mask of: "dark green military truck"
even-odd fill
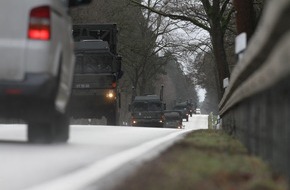
[[[76,61],[75,70],[73,78],[72,93],[69,110],[70,113],[73,118],[93,118],[100,119],[105,116],[108,125],[118,125],[119,123],[120,95],[118,81],[122,76],[121,63],[121,58],[117,52],[117,26],[114,24],[82,24],[82,25],[73,25],[73,34],[75,42],[75,49]]]
[[[129,107],[129,111],[131,112],[131,125],[134,126],[156,127],[163,127],[165,119],[164,116],[164,110],[166,109],[166,105],[163,101],[163,85],[160,91],[160,96],[156,95],[135,96],[133,96],[132,101],[132,102]]]
[[[190,110],[188,106],[187,102],[180,102],[182,103],[178,103],[174,106],[173,110],[176,110],[181,112],[182,114],[182,119],[186,119],[187,122],[189,120]]]

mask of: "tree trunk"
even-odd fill
[[[211,20],[210,24],[211,24],[210,34],[212,43],[215,60],[218,72],[219,84],[219,91],[218,93],[219,99],[220,101],[224,92],[223,84],[223,80],[230,77],[229,69],[226,55],[225,51],[224,40],[224,31],[222,30],[221,23],[220,24],[221,19],[219,13],[219,9],[220,4],[219,0],[215,0],[214,2],[213,0],[213,8],[212,15],[208,15]]]
[[[145,74],[144,72],[142,78],[141,76],[140,90],[140,95],[146,95],[147,85],[146,77],[144,76]]]
[[[239,34],[243,32],[246,32],[248,41],[252,35],[254,31],[255,25],[255,15],[253,7],[253,1],[251,0],[234,0],[234,6],[236,10],[236,22],[238,35]]]

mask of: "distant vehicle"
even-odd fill
[[[185,101],[187,102],[183,102],[187,104],[187,108],[189,112],[190,117],[192,117],[193,114],[195,114],[194,107],[193,103],[188,101]]]
[[[131,125],[134,126],[138,126],[159,127],[163,127],[164,123],[164,110],[166,109],[166,105],[163,101],[163,87],[162,85],[160,92],[160,96],[156,95],[136,96],[132,97],[133,101],[132,102],[129,106],[129,110],[131,113]]]
[[[165,117],[164,127],[169,128],[179,128],[179,129],[183,128],[183,125],[182,112],[174,110],[168,110],[164,111],[164,119]]]
[[[122,76],[123,73],[121,69],[121,56],[118,55],[117,50],[117,33],[118,33],[116,24],[77,24],[73,26],[73,34],[75,42],[76,63],[72,88],[72,97],[69,106],[69,114],[74,118],[93,118],[100,119],[105,116],[108,125],[119,125],[119,110],[121,106],[121,93],[119,89],[119,80]]]
[[[4,118],[21,119],[28,123],[28,141],[34,143],[64,142],[68,140],[69,136],[69,120],[66,114],[66,109],[70,94],[74,65],[74,59],[73,44],[71,32],[71,20],[68,13],[68,8],[70,7],[89,3],[91,0],[71,0],[67,1],[53,0],[28,0],[22,1],[18,0],[1,0],[0,13],[0,22],[1,26],[0,39],[0,117]]]
[[[195,110],[196,114],[201,114],[201,112],[199,108],[198,108]]]
[[[189,113],[190,115],[189,110],[187,104],[188,103],[179,103],[175,105],[173,109],[173,110],[177,110],[182,112],[182,118],[187,120],[186,121],[190,120],[189,119]]]
[[[179,105],[186,106],[187,110],[188,110],[188,114],[189,114],[191,118],[193,114],[197,114],[195,112],[195,106],[196,108],[195,104],[192,99],[188,100],[181,102],[176,103]]]

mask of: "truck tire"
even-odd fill
[[[107,117],[107,125],[119,125],[119,123],[117,117],[115,113],[111,113],[110,115],[107,115],[106,119]]]
[[[112,115],[108,116],[107,117],[107,125],[116,125],[116,118]]]
[[[47,118],[43,118],[43,120],[30,121],[28,124],[28,142],[33,143],[62,143],[67,141],[69,137],[69,120],[68,115],[55,112],[55,114],[54,112],[48,121]]]
[[[117,110],[116,109],[116,108],[113,110],[108,114],[107,115],[106,117],[107,121],[107,125],[117,125],[115,126],[119,125],[119,114]]]

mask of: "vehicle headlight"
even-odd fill
[[[115,97],[115,93],[112,91],[108,91],[106,94],[106,98],[110,99],[114,99]]]

